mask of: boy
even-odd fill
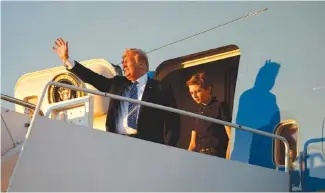
[[[231,132],[231,128],[230,127],[217,124],[199,119],[195,120],[195,126],[192,131],[190,144],[188,148],[189,151],[195,151],[206,154],[225,158],[229,156],[227,150],[229,140]],[[225,104],[218,101],[212,95],[212,86],[205,73],[200,72],[192,76],[186,83],[189,89],[190,94],[195,102],[200,105],[197,113],[206,116],[213,118],[220,119],[225,121],[229,121],[230,119],[226,112]]]

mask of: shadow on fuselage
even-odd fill
[[[259,70],[253,87],[245,91],[240,97],[236,123],[242,125],[270,133],[273,133],[276,126],[280,121],[280,112],[277,104],[276,97],[271,91],[275,84],[277,75],[278,75],[280,68],[280,64],[276,63],[277,62],[266,61],[263,67]],[[269,168],[275,168],[272,159],[272,139],[270,138],[254,134],[240,130],[235,130],[235,141],[231,159],[240,161]]]

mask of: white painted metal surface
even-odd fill
[[[25,124],[29,124],[31,120],[29,116],[24,114],[18,113],[14,111],[8,110],[4,108],[1,108],[1,154],[3,154],[13,147],[14,145],[18,145],[24,141],[25,137],[28,127],[25,126]]]
[[[27,133],[28,125],[25,125],[30,123],[30,119],[29,115],[25,114],[18,113],[7,109],[1,108],[1,190],[6,191],[11,176],[15,167],[16,162],[20,152]],[[52,116],[53,119],[58,118],[63,118],[58,116],[64,114],[66,122],[91,127],[93,126],[94,102],[93,96],[88,96],[61,102],[49,105],[45,116],[48,117]]]
[[[1,155],[2,155],[8,151],[12,148],[14,147],[14,143],[12,137],[11,137],[8,129],[3,119],[1,117]]]
[[[22,147],[22,144],[21,144],[12,149],[4,155],[2,156],[1,157],[1,191],[4,192],[6,191],[15,167],[17,159],[19,155],[20,151]]]
[[[73,99],[67,101],[63,101],[49,105],[46,111],[45,116],[50,118],[64,121],[78,125],[82,125],[87,126],[92,128],[93,127],[94,105],[94,101],[93,96],[90,95],[82,97]]]
[[[60,74],[69,72],[61,64],[57,67],[52,68],[34,72],[25,74],[19,78],[19,79],[16,83],[14,94],[15,97],[22,100],[32,96],[39,96],[40,92],[49,80],[51,80],[56,76]],[[90,59],[92,60],[80,61],[84,66],[92,70],[97,73],[102,75],[108,78],[114,77],[117,73],[111,63],[103,59]],[[99,116],[106,113],[107,108],[109,103],[108,99],[101,96],[94,96],[94,112],[96,116]],[[17,112],[24,113],[24,107],[16,104],[15,108]],[[44,100],[42,108],[44,112],[48,105],[50,105],[48,100]],[[92,85],[86,84],[86,88],[96,89]],[[46,98],[48,98],[48,93],[46,93]]]
[[[11,177],[19,154],[22,147],[23,142],[25,138],[28,127],[25,126],[25,124],[30,122],[30,117],[27,115],[19,113],[3,108],[1,108],[1,190],[2,192],[6,190],[9,183],[10,177]]]
[[[100,91],[83,88],[51,81],[45,85],[42,93],[35,110],[33,118],[31,122],[31,127],[33,126],[36,115],[40,109],[43,100],[45,95],[45,91],[47,90],[48,86],[53,85],[61,87],[69,88],[70,89],[84,92],[103,96],[117,100],[120,100],[138,104],[162,110],[176,113],[188,116],[218,124],[226,125],[234,128],[246,131],[251,133],[260,135],[268,137],[279,140],[283,142],[285,147],[285,171],[290,173],[290,168],[289,163],[290,165],[289,150],[290,148],[287,139],[281,136],[266,132],[254,129],[240,125],[217,119],[185,111],[165,106],[147,102],[138,100],[135,100],[130,98],[112,94],[108,93],[100,92]]]
[[[19,191],[117,191],[288,191],[289,177],[287,173],[277,171],[233,161],[184,150],[115,134],[91,129],[83,126],[78,126],[55,120],[51,120],[44,117],[36,117],[28,138],[26,140],[15,169],[8,191],[12,192]]]

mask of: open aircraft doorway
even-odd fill
[[[213,83],[212,90],[212,94],[216,99],[227,103],[229,116],[232,118],[232,112],[234,100],[240,55],[240,51],[236,44],[222,47],[201,52],[179,57],[165,61],[159,65],[156,71],[155,78],[162,81],[165,84],[170,85],[175,95],[177,104],[177,108],[186,111],[195,112],[198,106],[194,102],[189,93],[186,82],[191,76],[198,72],[205,72],[210,78]],[[194,119],[186,116],[181,116],[180,121],[180,138],[177,147],[184,149],[187,149],[190,141],[192,127],[194,124]]]

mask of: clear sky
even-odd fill
[[[239,43],[244,42],[242,34],[249,40],[259,39],[264,41],[250,41],[251,45],[242,51],[241,64],[244,73],[238,78],[249,77],[236,86],[239,95],[253,85],[260,66],[264,64],[265,60],[271,59],[281,63],[281,71],[277,78],[277,85],[272,91],[277,95],[277,103],[281,110],[281,119],[297,119],[304,133],[299,133],[304,137],[303,141],[316,136],[321,136],[323,131],[322,124],[324,113],[323,103],[324,89],[313,91],[314,87],[324,88],[324,61],[320,56],[324,56],[325,29],[323,20],[325,3],[321,2],[234,2],[174,2],[170,1],[158,2],[153,1],[133,2],[122,1],[118,2],[103,1],[95,2],[60,1],[52,2],[5,2],[1,1],[1,93],[13,96],[15,84],[19,77],[27,73],[38,71],[62,65],[58,57],[51,49],[57,37],[62,37],[69,41],[70,55],[73,59],[81,61],[89,59],[102,58],[116,64],[120,63],[122,53],[126,47],[137,47],[146,50],[151,50],[163,45],[256,11],[267,8],[267,12],[258,16],[250,17],[253,22],[247,23],[243,20],[237,23],[202,35],[193,39],[160,50],[149,55],[150,70],[155,70],[157,66],[165,60],[225,45],[222,40],[231,37],[233,42]],[[309,131],[317,129],[317,134]],[[9,107],[5,102],[4,107]],[[300,101],[298,106],[296,100]]]
[[[212,18],[223,17],[214,11],[215,6],[231,6],[235,3],[211,2],[111,2],[39,2],[1,2],[1,45],[2,49],[1,56],[1,93],[13,96],[16,82],[23,74],[50,68],[61,65],[57,55],[51,50],[54,40],[58,37],[62,37],[69,41],[70,56],[79,61],[95,58],[103,58],[115,64],[120,62],[121,54],[126,47],[138,47],[146,50],[150,50],[179,39],[217,25]],[[150,70],[154,70],[162,61],[179,56],[171,52],[163,52],[169,47],[150,54]],[[238,3],[233,8],[235,12],[240,10]],[[8,107],[4,102],[4,107]]]

